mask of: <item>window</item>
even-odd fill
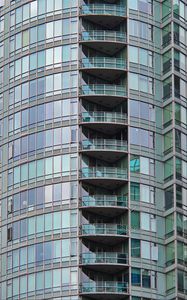
[[[175,271],[171,271],[167,273],[166,276],[166,289],[168,292],[175,288],[176,287],[175,278]]]
[[[136,239],[132,239],[131,242],[131,255],[132,257],[136,257],[136,258],[140,257],[140,240]]]
[[[186,265],[187,261],[187,245],[185,243],[178,241],[177,242],[177,259],[178,263],[182,265]],[[174,248],[173,246],[173,255],[175,255]]]
[[[132,155],[131,154],[130,167],[130,171],[133,172],[140,172],[140,158],[136,156]]]
[[[144,147],[146,147],[152,149],[154,148],[154,132],[148,131],[143,129],[131,127],[130,130],[130,142],[131,144],[140,145]]]
[[[140,102],[141,101],[130,100],[130,116],[135,118],[139,118],[151,121],[155,121],[155,107],[152,105],[148,103]]]
[[[140,229],[140,213],[136,211],[132,211],[131,214],[131,225],[132,229]]]
[[[141,241],[141,257],[144,259],[149,259],[150,261],[151,257],[151,243],[147,241]]]
[[[167,238],[173,235],[174,231],[174,218],[173,214],[168,215],[165,219],[165,226],[166,238]]]
[[[143,202],[151,203],[153,204],[155,200],[155,191],[154,187],[153,187],[146,185],[140,184],[140,200]]]
[[[129,31],[130,35],[135,37],[144,39],[152,41],[153,37],[153,26],[149,24],[143,22],[137,21],[130,19],[129,22]]]
[[[170,44],[171,40],[171,24],[169,24],[163,28],[162,31],[162,37],[163,47],[165,47]]]
[[[132,268],[131,271],[131,281],[133,286],[141,286],[141,269],[136,268]]]
[[[129,85],[130,89],[139,90],[142,92],[147,93],[153,94],[154,92],[154,87],[153,78],[137,74],[133,73],[129,73]]]
[[[140,214],[141,216],[141,228],[142,230],[146,230],[156,232],[156,216],[148,213],[141,212]]]
[[[167,160],[164,165],[164,177],[165,181],[171,180],[173,177],[173,158],[172,158],[168,160]]]
[[[37,1],[32,1],[30,4],[30,14],[31,18],[38,16],[37,15]]]
[[[172,206],[173,208],[174,200],[174,195],[173,186],[169,187],[165,190],[165,208],[166,210],[171,208]]]
[[[16,60],[15,62],[11,64],[10,68],[12,69],[11,74],[11,78],[15,76],[15,77],[20,75],[22,76],[28,76],[28,72],[31,72],[38,69],[46,67],[46,69],[60,67],[62,63],[72,61],[77,59],[78,52],[76,45],[73,44],[69,46],[61,46],[37,52],[30,55],[25,56],[21,59]],[[64,77],[64,88],[69,87],[71,83],[73,87],[76,87],[76,81],[74,81],[75,77],[75,71],[71,75],[69,71],[68,73],[57,74],[53,76],[58,77],[58,81],[57,81],[59,89],[61,89],[61,81],[63,75]],[[28,33],[29,32],[25,31],[24,36],[24,40],[22,46],[24,47],[28,45]],[[21,40],[18,46],[20,49],[21,45]],[[49,78],[49,76],[46,77]],[[43,38],[43,33],[42,36]],[[40,71],[42,70],[37,70]],[[56,79],[55,82],[56,84]]]
[[[156,272],[154,271],[148,270],[146,269],[132,268],[131,279],[133,287],[134,286],[140,286],[146,288],[156,288],[157,286],[157,279]]]
[[[131,154],[130,167],[130,171],[132,172],[136,172],[151,176],[154,176],[155,172],[155,163],[153,159],[151,159],[144,157],[139,157],[132,155]]]
[[[153,1],[151,0],[134,0],[129,2],[129,8],[131,9],[138,10],[142,12],[152,14],[153,6]]]
[[[134,201],[139,201],[140,199],[140,185],[139,183],[131,182],[130,186],[131,196],[131,200]]]
[[[166,245],[166,265],[167,267],[171,265],[175,262],[175,247],[174,242],[172,242]]]

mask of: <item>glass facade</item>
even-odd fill
[[[181,0],[50,0],[0,0],[0,204],[0,300],[36,299],[75,300],[185,300],[187,292],[187,195],[187,121],[186,52],[187,37],[186,32],[187,0]]]

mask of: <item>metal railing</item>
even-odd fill
[[[127,68],[127,63],[126,58],[122,59],[123,58],[105,57],[90,57],[88,58],[82,58],[80,64],[81,67],[84,68],[100,68],[117,69],[122,69],[122,70]]]
[[[128,293],[128,283],[126,282],[108,281],[104,281],[98,282],[100,281],[95,282],[91,281],[93,282],[86,282],[81,285],[80,290],[81,293],[115,293],[113,294],[122,293]]]
[[[128,231],[127,227],[126,225],[114,224],[109,223],[105,224],[101,223],[98,223],[94,224],[83,224],[80,229],[82,235],[127,235]]]
[[[87,140],[83,140],[80,144],[80,149],[83,150],[113,150],[122,151],[126,151],[128,150],[128,146],[127,141],[122,140],[108,139],[89,139]]]
[[[127,95],[127,89],[125,85],[123,87],[123,85],[99,84],[89,84],[87,85],[82,85],[80,89],[80,94],[85,95],[100,95],[113,96],[117,96],[126,97]]]
[[[121,16],[126,16],[126,7],[120,5],[108,4],[90,4],[86,5],[82,5],[82,6],[80,9],[80,14],[85,15],[104,15]]]
[[[128,254],[126,253],[107,252],[92,253],[88,252],[90,253],[84,253],[80,256],[80,260],[81,264],[119,264],[127,264],[128,262]]]
[[[80,39],[83,41],[104,41],[119,42],[126,43],[127,41],[127,34],[124,32],[109,30],[90,30],[88,31],[82,31],[81,36],[80,34]]]
[[[82,178],[98,178],[119,179],[127,179],[127,169],[123,169],[114,167],[84,167],[86,168],[81,168],[83,169],[79,172],[82,174],[80,174]]]
[[[121,196],[113,195],[94,195],[90,196],[83,196],[81,200],[81,206],[83,207],[87,207],[91,206],[98,207],[102,206],[107,207],[127,207],[128,205],[128,196],[126,195]]]
[[[83,122],[96,123],[94,122],[103,123],[101,122],[108,123],[120,123],[127,124],[127,114],[125,113],[116,112],[98,111],[89,111],[87,112],[82,112],[80,116],[81,116],[81,121]]]

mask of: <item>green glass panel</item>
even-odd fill
[[[173,132],[171,131],[169,132],[164,135],[164,150],[166,153],[170,153],[168,152],[172,151],[173,143]]]
[[[175,215],[171,214],[165,218],[165,225],[166,235],[169,236],[173,235],[174,225],[174,216]]]
[[[164,165],[164,178],[167,179],[171,179],[173,176],[173,158],[172,158],[168,160],[167,160]]]
[[[166,262],[167,266],[168,266],[174,263],[175,261],[175,251],[174,242],[170,243],[166,246]]]
[[[135,183],[131,182],[130,188],[131,194],[131,200],[134,201],[139,201],[140,199],[140,185],[139,183]]]
[[[134,229],[139,229],[140,227],[140,213],[135,211],[134,210],[131,214],[131,227]]]
[[[132,257],[140,257],[140,240],[136,239],[132,239],[131,242],[131,253]]]
[[[136,156],[131,155],[133,156],[131,156],[130,165],[130,171],[133,172],[140,172],[140,158]]]

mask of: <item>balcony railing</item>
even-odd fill
[[[127,68],[127,62],[125,58],[124,59],[111,57],[91,57],[89,58],[83,58],[81,61],[81,68],[100,68],[115,69],[119,69],[123,70]]]
[[[124,235],[126,236],[128,232],[127,226],[126,225],[114,224],[109,223],[107,224],[98,223],[96,224],[83,224],[81,227],[81,234],[84,235]]]
[[[83,41],[104,41],[126,43],[127,41],[127,36],[125,32],[114,31],[110,30],[91,30],[89,31],[82,31],[80,39]]]
[[[81,121],[85,123],[106,123],[117,123],[127,124],[127,114],[123,113],[115,112],[108,112],[98,111],[94,111],[92,112],[85,112],[81,113]]]
[[[116,294],[121,293],[127,293],[128,291],[128,283],[126,282],[105,281],[99,282],[95,282],[91,281],[93,282],[86,282],[81,285],[80,292],[83,293],[112,293]]]
[[[90,139],[88,140],[83,140],[80,145],[81,150],[104,150],[121,151],[127,151],[128,149],[127,141],[122,140],[108,139]]]
[[[120,5],[102,4],[90,4],[86,5],[83,5],[80,10],[80,14],[85,15],[104,15],[121,16],[126,16],[126,9],[125,7]]]
[[[94,264],[127,264],[128,262],[128,254],[126,253],[105,252],[104,252],[101,252],[97,253],[83,253],[80,258],[80,260],[81,264],[85,265]]]
[[[83,95],[93,95],[117,96],[126,97],[127,95],[127,89],[125,85],[121,85],[99,84],[91,84],[89,85],[83,85],[80,89],[80,94]]]
[[[82,168],[81,173],[81,177],[84,178],[99,178],[118,179],[122,179],[127,180],[127,169],[123,169],[114,167],[84,167],[86,168]]]
[[[83,196],[81,200],[81,206],[84,207],[88,207],[92,206],[97,207],[127,207],[128,205],[128,196],[126,195],[122,196],[108,195],[95,195],[91,196]]]

